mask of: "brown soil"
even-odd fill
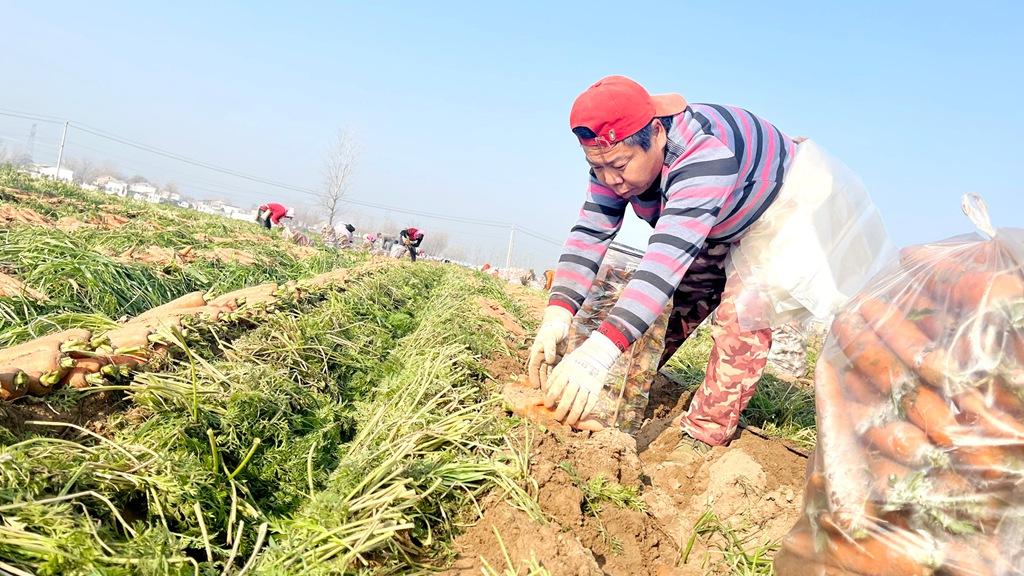
[[[233,248],[219,247],[202,253],[203,257],[206,258],[245,265],[255,264],[257,260],[254,256],[247,252]]]
[[[0,296],[8,297],[15,296],[21,296],[36,300],[47,300],[45,295],[27,286],[20,280],[14,277],[0,273]]]
[[[61,217],[53,224],[56,228],[65,232],[72,233],[82,229],[89,229],[94,228],[94,226],[70,216],[64,216],[66,217]]]
[[[133,247],[117,255],[117,257],[123,260],[132,260],[150,263],[168,265],[176,263],[181,264],[194,260],[195,254],[192,248],[188,247],[178,250],[156,246],[151,246],[147,247]]]
[[[29,208],[21,208],[8,205],[0,205],[0,225],[22,224],[45,225],[48,223],[48,219],[33,210]]]
[[[143,409],[136,407],[125,410],[130,404],[125,402],[123,394],[112,391],[103,391],[84,396],[69,406],[61,406],[50,399],[26,397],[11,403],[0,403],[0,426],[9,430],[17,436],[28,433],[58,436],[79,434],[71,427],[47,427],[25,423],[29,421],[37,421],[75,424],[98,434],[104,435],[108,434],[109,416],[119,412],[125,412],[125,418],[132,421],[142,419]]]
[[[545,520],[537,522],[497,493],[481,501],[482,519],[456,539],[457,558],[447,574],[461,576],[480,574],[485,561],[500,573],[526,573],[532,561],[556,575],[645,574],[673,575],[730,574],[730,568],[721,551],[728,547],[724,531],[731,529],[747,549],[778,543],[799,517],[806,461],[780,443],[743,432],[727,447],[716,447],[704,455],[679,442],[680,436],[673,422],[689,400],[682,387],[659,375],[653,386],[647,421],[635,438],[612,429],[595,433],[575,432],[551,420],[535,425],[526,424],[513,433],[529,435],[529,479],[524,484],[539,504]],[[598,511],[589,509],[581,487],[598,476],[636,489],[645,507],[644,512],[603,503]],[[505,386],[507,405],[531,402],[537,393],[526,386],[521,357],[489,368],[494,378]],[[717,518],[719,530],[702,530],[684,562],[683,553],[699,519]]]
[[[130,222],[130,219],[121,215],[110,213],[101,213],[89,219],[89,223],[104,229],[114,229],[122,226]]]
[[[487,298],[477,298],[476,302],[480,307],[482,312],[488,316],[497,319],[508,333],[516,338],[521,338],[525,336],[525,331],[516,319],[498,302]]]

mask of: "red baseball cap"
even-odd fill
[[[576,98],[570,113],[570,129],[585,127],[597,134],[595,138],[578,138],[583,146],[610,146],[631,136],[647,125],[655,118],[675,115],[682,112],[687,106],[686,100],[679,94],[650,95],[640,84],[624,76],[612,75],[599,80]]]

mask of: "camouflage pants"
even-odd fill
[[[704,381],[692,398],[689,408],[681,420],[682,430],[691,436],[712,445],[726,444],[735,434],[741,414],[754,394],[757,383],[765,367],[771,344],[771,329],[744,331],[739,324],[733,299],[740,293],[742,286],[737,278],[726,278],[725,263],[730,244],[707,243],[695,259],[674,295],[666,340],[666,347],[661,360],[662,366],[708,316],[714,313],[710,327],[713,344]]]

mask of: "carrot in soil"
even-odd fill
[[[832,329],[843,352],[850,360],[864,379],[870,383],[884,395],[889,395],[894,384],[910,379],[909,371],[895,355],[866,325],[860,316],[849,313],[842,313],[834,321]]]
[[[924,381],[935,387],[941,386],[949,369],[949,361],[943,349],[931,349],[931,340],[915,325],[904,317],[898,309],[875,298],[867,297],[860,302],[860,313],[866,322],[904,365],[912,367]]]
[[[904,395],[901,399],[901,406],[908,420],[919,428],[936,444],[941,447],[948,448],[954,445],[953,439],[961,429],[947,401],[932,390],[923,386],[918,386]]]
[[[821,359],[815,371],[816,392],[816,405],[818,428],[818,442],[817,453],[822,464],[821,469],[825,477],[829,507],[837,523],[845,530],[858,529],[870,513],[869,491],[871,478],[866,466],[866,454],[855,435],[846,410],[837,372],[828,359]]]
[[[901,421],[894,421],[881,426],[874,426],[865,431],[864,437],[870,445],[887,457],[901,464],[915,468],[925,466],[941,453],[934,445],[929,442],[926,433],[913,424]]]

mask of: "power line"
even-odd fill
[[[52,117],[34,114],[30,114],[6,109],[0,108],[0,115],[25,119],[56,124],[61,124],[65,121]]]

